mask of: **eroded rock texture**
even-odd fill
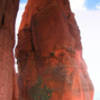
[[[0,0],[0,100],[17,100],[17,92],[19,92],[15,89],[17,89],[16,81],[16,77],[14,69],[14,60],[13,55],[14,39],[14,34],[16,15],[17,13],[19,0]]]
[[[29,0],[24,13],[22,21],[20,27],[18,36],[19,40],[18,41],[18,45],[16,51],[16,56],[18,60],[19,72],[19,76],[20,96],[20,100],[93,100],[93,87],[90,79],[89,78],[86,65],[82,57],[82,48],[80,40],[80,32],[77,26],[76,22],[74,18],[74,14],[71,12],[68,0]]]

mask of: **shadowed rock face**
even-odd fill
[[[80,40],[80,32],[77,26],[76,22],[74,18],[74,14],[71,12],[68,0],[29,0],[24,13],[20,27],[18,36],[19,40],[18,41],[18,45],[16,49],[16,56],[18,60],[19,72],[19,78],[20,96],[20,100],[93,100],[93,87],[90,79],[89,78],[87,71],[87,67],[82,57],[82,48]]]
[[[0,0],[0,100],[17,100],[16,80],[16,78],[14,68],[14,60],[13,55],[14,39],[15,25],[16,15],[17,13],[19,0]]]

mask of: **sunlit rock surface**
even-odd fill
[[[16,16],[18,8],[18,4],[19,0],[0,0],[0,100],[17,100],[18,96],[17,94],[18,92],[17,86],[16,77],[14,69],[14,59],[13,55],[14,39],[14,32],[15,24]]]
[[[29,0],[24,13],[23,16],[19,31],[18,38],[18,45],[16,49],[16,56],[18,60],[19,76],[19,80],[18,80],[20,91],[20,100],[93,100],[93,87],[91,81],[87,72],[87,67],[82,57],[82,48],[80,38],[80,32],[78,27],[74,18],[74,14],[71,11],[70,6],[68,0]]]

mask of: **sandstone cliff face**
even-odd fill
[[[18,36],[19,40],[18,41],[18,45],[16,49],[16,56],[18,60],[19,72],[19,78],[20,96],[20,100],[93,100],[93,87],[88,75],[87,71],[87,67],[82,57],[82,48],[80,40],[80,32],[77,26],[76,22],[74,18],[74,14],[71,12],[68,0],[29,0],[24,13],[22,21],[20,27]]]
[[[16,15],[17,13],[19,0],[0,0],[0,100],[17,100],[17,93],[16,95],[15,91],[18,92],[15,89],[17,85],[16,84],[16,77],[14,69],[14,60],[13,55],[14,39],[15,25]]]

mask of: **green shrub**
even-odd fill
[[[50,100],[50,99],[52,95],[52,91],[53,93],[52,89],[48,88],[45,84],[43,87],[43,81],[41,77],[39,77],[37,83],[29,89],[29,94],[33,100]]]

